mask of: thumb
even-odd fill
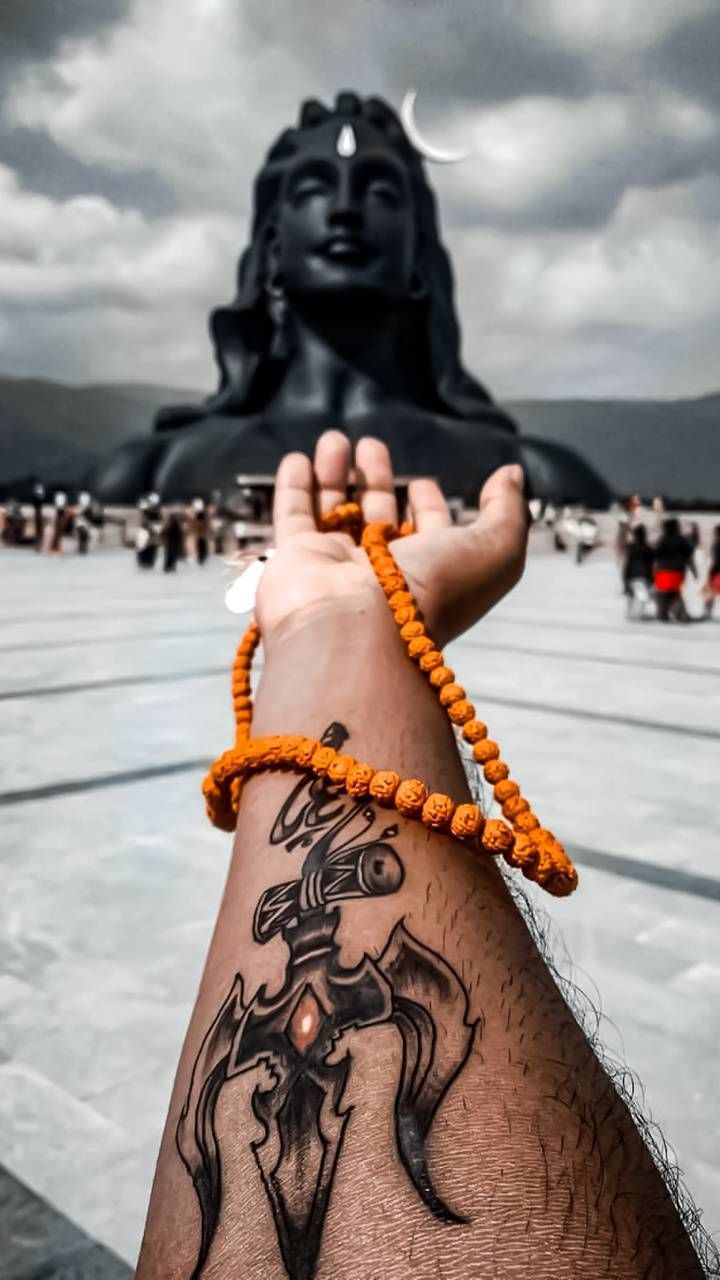
[[[487,480],[480,494],[478,516],[467,529],[482,556],[482,561],[489,576],[498,580],[498,599],[518,581],[524,568],[530,522],[529,511],[524,495],[524,473],[520,464],[510,464],[497,469]]]
[[[448,549],[452,551],[451,561],[443,581],[443,607],[439,630],[449,638],[461,634],[489,611],[520,579],[525,563],[529,522],[528,511],[523,494],[524,475],[521,467],[511,464],[500,468],[489,477],[481,492],[477,517],[471,524],[446,531],[453,537]]]
[[[480,513],[488,510],[495,504],[503,504],[506,508],[510,506],[516,507],[518,499],[524,506],[524,473],[521,465],[516,463],[502,466],[493,472],[486,481],[480,493],[479,502]]]

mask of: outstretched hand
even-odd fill
[[[380,590],[364,551],[347,534],[319,532],[316,519],[344,501],[352,469],[365,522],[400,523],[388,446],[369,436],[357,442],[353,467],[350,440],[338,431],[326,431],[316,445],[314,463],[302,453],[290,453],[282,460],[276,478],[274,512],[275,556],[268,563],[257,590],[256,616],[266,642],[282,621],[326,601],[365,595],[375,602]],[[477,517],[470,525],[453,526],[443,493],[435,481],[421,478],[410,481],[408,493],[409,514],[416,532],[392,543],[392,552],[439,646],[461,634],[493,607],[518,582],[524,568],[528,523],[520,466],[504,466],[490,476],[481,492]]]

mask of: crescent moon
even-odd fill
[[[403,98],[400,111],[401,119],[409,139],[416,150],[428,161],[441,164],[454,164],[465,160],[470,156],[470,151],[449,151],[436,147],[424,140],[415,121],[414,112],[417,95],[416,90],[408,90]]]

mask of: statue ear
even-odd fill
[[[267,302],[267,311],[273,327],[272,335],[268,349],[268,353],[272,359],[286,362],[289,356],[286,328],[288,305],[281,274],[279,270],[279,244],[275,228],[271,226],[267,228],[264,261],[264,275],[263,286]]]

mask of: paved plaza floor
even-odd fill
[[[1,551],[0,721],[0,1164],[81,1233],[134,1263],[172,1078],[223,884],[231,840],[207,825],[199,791],[204,764],[230,740],[228,672],[240,623],[224,610],[222,565],[188,566],[174,576],[138,573],[129,551],[50,559],[25,551]],[[580,567],[560,555],[537,553],[514,596],[453,648],[453,664],[544,819],[569,844],[581,871],[581,887],[573,899],[556,902],[531,892],[549,922],[555,956],[604,1014],[599,1035],[613,1057],[631,1067],[645,1087],[645,1107],[671,1144],[710,1230],[720,1230],[720,1105],[716,1059],[720,1029],[720,851],[716,804],[720,768],[720,621],[687,627],[625,622],[614,562],[601,554]]]

